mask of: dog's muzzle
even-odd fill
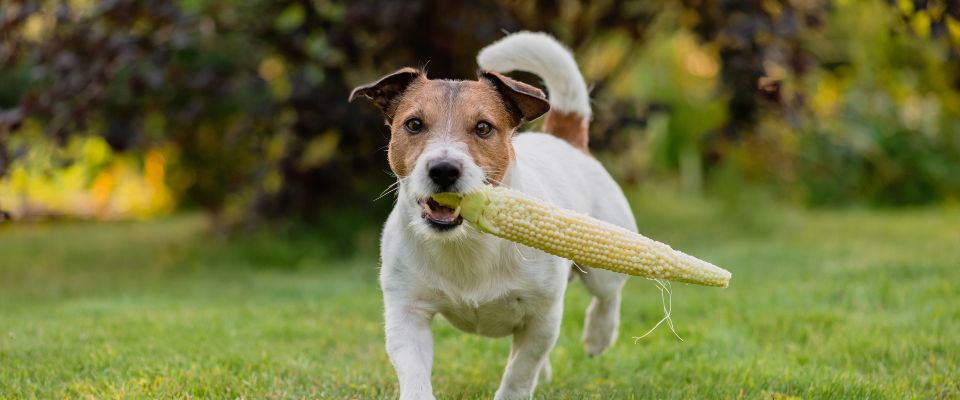
[[[450,230],[462,224],[463,220],[459,208],[453,208],[441,205],[430,197],[417,201],[421,208],[421,216],[433,229],[440,231],[445,231]]]

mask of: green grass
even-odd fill
[[[674,284],[673,314],[682,343],[663,328],[636,344],[631,338],[648,330],[661,316],[659,295],[651,282],[633,278],[626,288],[620,341],[600,358],[587,359],[579,340],[588,296],[578,282],[568,291],[562,335],[552,354],[554,382],[539,386],[536,398],[876,398],[958,398],[960,385],[960,211],[944,210],[812,212],[769,208],[726,209],[713,203],[644,195],[633,197],[642,231],[731,270],[734,278],[728,290]],[[0,228],[0,398],[113,397],[144,398],[192,397],[203,398],[393,398],[398,393],[395,377],[384,351],[376,256],[373,250],[352,260],[329,260],[310,248],[314,237],[290,241],[262,236],[234,242],[220,242],[207,237],[201,217],[184,216],[146,223],[19,225]],[[510,342],[461,334],[440,318],[434,324],[437,350],[432,382],[441,398],[490,398],[498,385]]]

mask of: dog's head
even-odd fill
[[[481,71],[477,81],[429,80],[422,71],[411,68],[404,68],[369,84],[357,87],[350,95],[350,101],[357,97],[368,97],[380,108],[391,131],[388,158],[391,169],[402,182],[398,206],[417,216],[415,228],[429,235],[440,235],[458,231],[463,219],[452,209],[441,206],[429,198],[432,194],[440,192],[468,192],[486,183],[497,185],[504,179],[514,155],[511,139],[520,123],[538,118],[551,107],[540,89],[509,78],[495,72]]]

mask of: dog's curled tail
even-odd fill
[[[548,34],[523,31],[511,34],[481,50],[477,57],[478,65],[483,69],[499,72],[508,72],[516,70],[534,73],[543,79],[548,93],[551,107],[544,122],[543,130],[567,141],[575,147],[588,152],[588,125],[591,114],[589,94],[586,84],[570,51]]]

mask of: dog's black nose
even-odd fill
[[[441,189],[447,189],[455,183],[460,176],[461,173],[459,165],[450,161],[442,160],[430,164],[428,168],[428,173],[431,180]]]

